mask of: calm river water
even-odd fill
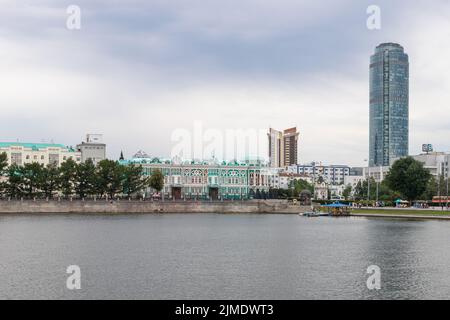
[[[418,299],[450,297],[450,222],[352,218],[306,218],[294,215],[249,215],[187,214],[180,215],[0,215],[0,299],[251,299]],[[66,286],[66,267],[77,264],[81,269],[81,290],[68,290]],[[371,264],[381,267],[381,290],[367,290],[366,281],[369,276],[366,271]]]

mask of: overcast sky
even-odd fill
[[[270,126],[280,129],[297,126],[300,132],[299,162],[322,161],[328,164],[363,165],[368,153],[369,93],[369,57],[380,42],[399,42],[410,57],[410,154],[420,153],[421,143],[432,143],[438,151],[450,151],[450,0],[420,1],[383,1],[345,0],[338,1],[274,0],[179,0],[122,1],[104,0],[38,1],[0,0],[0,141],[52,141],[68,145],[78,144],[86,133],[102,133],[108,146],[108,156],[118,158],[121,149],[128,158],[141,148],[152,156],[168,157],[173,147],[170,136],[178,128],[192,130],[195,121],[201,121],[204,128],[223,130],[245,128],[266,129]],[[381,8],[381,30],[368,30],[366,9],[373,3]],[[68,5],[78,5],[81,9],[81,30],[66,29]]]

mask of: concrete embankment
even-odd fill
[[[264,200],[211,202],[169,201],[160,202],[144,201],[129,201],[125,200],[117,201],[106,201],[102,200],[94,201],[61,201],[53,200],[47,201],[43,200],[35,201],[27,200],[29,201],[0,201],[0,214],[23,213],[56,213],[60,214],[75,213],[81,214],[96,213],[106,214],[149,213],[226,213],[232,214],[245,213],[261,213],[297,214],[308,210],[308,208],[290,204],[286,201],[272,200]]]

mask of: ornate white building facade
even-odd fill
[[[164,185],[163,192],[165,198],[180,199],[200,199],[207,200],[248,199],[264,197],[269,191],[269,180],[271,173],[266,164],[258,160],[238,162],[238,161],[221,162],[215,161],[183,161],[179,159],[167,160],[156,158],[132,158],[134,159],[120,161],[121,164],[128,165],[133,164],[142,166],[144,175],[149,176],[156,170],[160,170],[164,176]]]

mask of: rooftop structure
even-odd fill
[[[99,134],[86,134],[86,141],[84,141],[80,144],[77,145],[77,149],[81,154],[81,161],[84,162],[89,159],[93,161],[95,165],[100,161],[106,159],[106,144],[103,143],[103,135]]]

